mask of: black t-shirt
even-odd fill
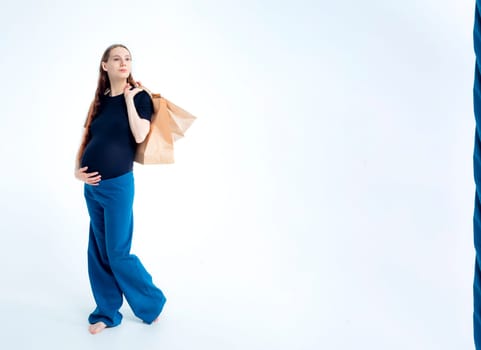
[[[91,172],[98,171],[103,180],[120,176],[132,170],[137,144],[131,132],[128,119],[127,108],[124,95],[121,94],[116,96],[102,96],[101,99],[98,113],[91,123],[90,128],[90,136],[81,160],[81,167],[88,166],[87,173]],[[141,91],[134,96],[134,103],[139,117],[150,121],[153,113],[153,106],[152,101],[148,93],[144,91]]]

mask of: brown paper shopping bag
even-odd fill
[[[152,94],[149,90],[142,86],[150,95],[152,99],[154,112],[151,121],[150,130],[145,140],[137,146],[135,161],[141,164],[166,164],[174,162],[173,147],[174,141],[183,137],[185,132],[190,126],[196,118],[188,112],[158,94]]]

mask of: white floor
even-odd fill
[[[95,336],[88,334],[86,318],[94,306],[88,284],[85,254],[88,222],[81,193],[81,184],[71,179],[64,191],[50,190],[12,194],[4,187],[2,227],[2,287],[0,293],[0,345],[6,349],[98,349],[107,347],[149,349],[349,349],[444,349],[467,348],[471,347],[471,293],[472,254],[468,213],[463,214],[425,187],[398,188],[385,195],[387,189],[379,185],[370,188],[371,199],[365,199],[366,207],[359,207],[355,202],[364,196],[360,189],[347,204],[342,188],[333,184],[332,192],[327,189],[321,202],[330,201],[319,211],[311,206],[299,207],[294,192],[285,192],[282,204],[270,199],[271,206],[263,206],[265,198],[259,197],[257,204],[240,211],[234,200],[227,200],[205,202],[202,190],[194,197],[186,197],[192,187],[186,186],[180,200],[159,204],[151,199],[164,193],[169,198],[175,197],[165,188],[147,192],[147,173],[169,177],[169,168],[138,168],[137,172],[136,225],[133,252],[138,255],[168,299],[159,323],[148,327],[133,316],[126,303],[123,308],[124,320],[120,326]],[[242,188],[228,195],[249,204],[249,188]],[[462,235],[450,217],[450,213],[467,217]],[[70,200],[58,204],[53,193]],[[224,219],[208,214],[216,211],[224,214]],[[437,208],[436,215],[427,213],[425,208]],[[341,214],[355,204],[347,218]],[[163,218],[151,211],[165,212]],[[304,191],[305,200],[311,196]]]

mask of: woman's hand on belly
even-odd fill
[[[75,177],[81,181],[85,182],[87,184],[96,186],[101,180],[101,176],[98,172],[94,172],[88,173],[86,172],[88,168],[86,165],[85,167],[79,168],[75,170]]]

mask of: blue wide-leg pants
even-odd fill
[[[92,292],[97,306],[88,319],[91,324],[102,321],[109,327],[117,326],[122,321],[122,315],[119,311],[123,301],[123,295],[136,316],[148,324],[152,323],[160,314],[164,306],[166,299],[162,291],[153,284],[152,278],[136,255],[130,254],[133,228],[133,211],[134,185],[133,171],[117,177],[100,181],[99,186],[84,185],[84,193],[90,218],[88,253],[88,270]]]

